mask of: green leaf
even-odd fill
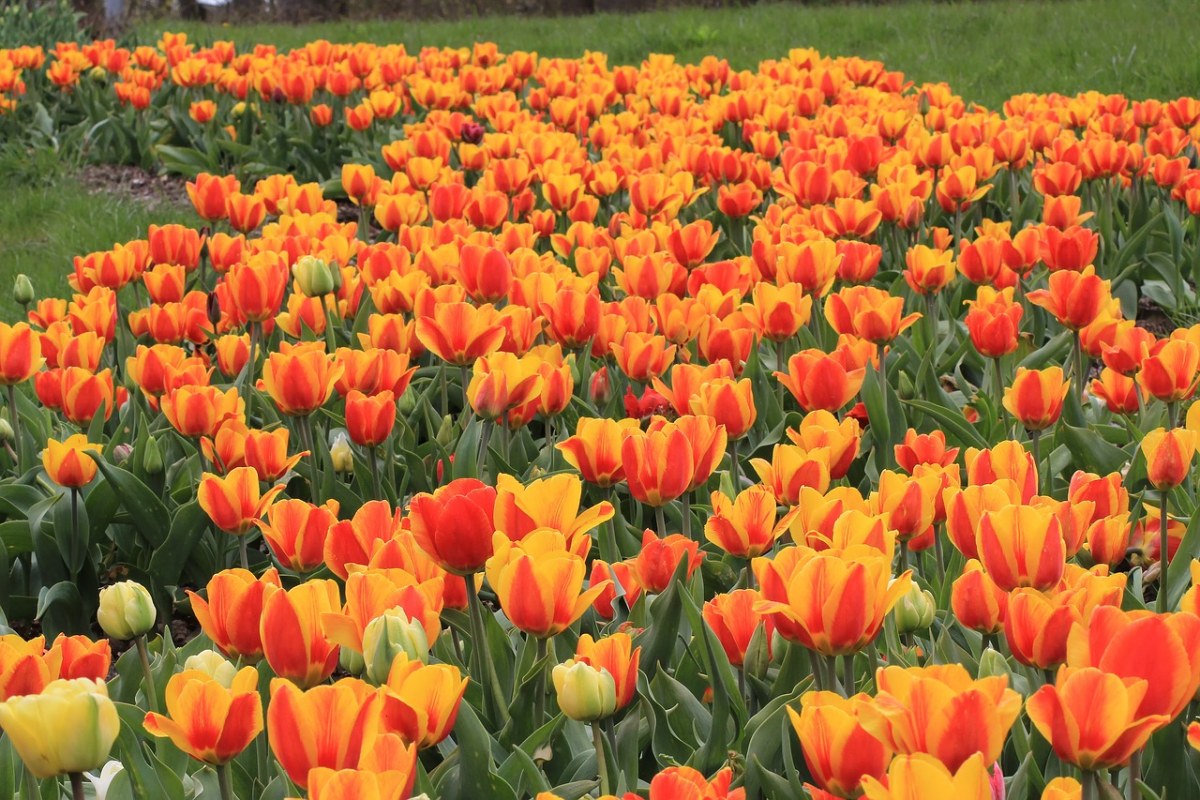
[[[959,409],[952,410],[941,405],[924,400],[912,399],[901,401],[936,419],[943,427],[948,436],[956,445],[974,447],[983,449],[988,447],[988,443],[975,427],[968,422]]]
[[[170,525],[170,519],[168,511],[162,500],[132,473],[112,465],[94,453],[89,453],[97,463],[100,471],[112,486],[131,518],[132,523],[149,544],[155,547],[162,547],[166,540]]]

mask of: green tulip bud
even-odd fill
[[[363,655],[367,680],[374,685],[380,685],[387,681],[393,662],[402,653],[411,661],[427,661],[429,654],[429,643],[423,627],[419,622],[410,619],[401,608],[392,608],[367,623],[363,636]]]
[[[6,418],[0,418],[0,442],[7,443],[12,443],[15,438],[15,434],[11,424]]]
[[[339,657],[339,663],[340,667],[351,675],[358,676],[362,674],[365,667],[364,659],[362,655],[346,647],[341,647]]]
[[[142,457],[142,466],[146,473],[150,475],[156,475],[161,473],[164,467],[163,458],[160,446],[155,436],[150,436],[147,440],[145,448]]]
[[[226,688],[231,688],[237,673],[237,669],[233,663],[214,650],[207,650],[187,658],[184,664],[184,669],[201,671],[209,675]]]
[[[743,663],[743,669],[746,675],[761,679],[766,675],[771,659],[768,635],[765,624],[760,622],[754,631],[747,647]]]
[[[100,591],[97,619],[103,631],[112,638],[124,641],[132,640],[149,632],[153,629],[158,614],[150,594],[146,588],[134,581],[123,581],[104,588]]]
[[[415,393],[406,391],[398,398],[398,414],[403,417],[409,416],[412,412],[416,410],[417,404]]]
[[[903,399],[913,399],[916,395],[916,391],[912,380],[907,372],[901,372],[898,383],[898,396]]]
[[[315,256],[308,255],[300,258],[293,267],[293,275],[297,282],[302,293],[308,297],[320,297],[333,293],[337,287],[337,281],[340,277],[340,271]],[[338,278],[333,277],[336,271]]]
[[[616,694],[615,681],[609,672],[572,659],[553,667],[552,678],[560,708],[567,717],[582,722],[592,722],[609,716],[616,711]]]
[[[920,589],[916,583],[912,583],[907,593],[901,597],[894,609],[894,613],[898,632],[907,633],[926,629],[932,624],[936,611],[936,603],[930,591]]]
[[[17,276],[14,283],[13,295],[16,302],[22,305],[27,305],[36,299],[36,294],[32,283],[29,277],[22,273]]]
[[[447,413],[443,419],[435,436],[435,440],[444,447],[448,448],[454,443],[455,435],[455,424],[452,416]]]
[[[1008,663],[1004,656],[994,649],[989,647],[984,650],[979,662],[978,673],[978,678],[1005,676],[1011,680],[1011,671]]]

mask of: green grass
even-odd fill
[[[829,55],[854,55],[881,60],[918,82],[947,82],[966,99],[994,107],[1013,94],[1026,91],[1074,93],[1090,89],[1139,97],[1174,97],[1195,92],[1200,83],[1200,42],[1191,26],[1171,23],[1194,18],[1194,0],[1088,0],[951,3],[922,1],[874,6],[808,6],[770,3],[718,10],[689,8],[632,15],[610,14],[571,18],[496,17],[430,22],[398,20],[344,22],[295,26],[262,24],[233,27],[217,24],[186,24],[175,21],[142,25],[136,32],[143,41],[154,41],[162,30],[185,30],[197,40],[231,39],[243,46],[261,41],[289,49],[321,37],[335,41],[403,42],[411,51],[427,45],[460,46],[483,40],[496,41],[502,50],[530,49],[549,56],[578,56],[588,49],[608,52],[610,65],[639,62],[648,52],[673,53],[682,61],[695,62],[709,53],[728,58],[736,68],[754,68],[761,59],[784,56],[791,47],[813,47]]]
[[[0,154],[0,190],[4,198],[0,205],[0,320],[11,321],[19,318],[22,309],[12,298],[11,287],[16,275],[23,273],[30,277],[39,296],[66,296],[69,292],[67,280],[75,255],[112,247],[115,243],[145,236],[149,224],[172,222],[197,222],[184,197],[179,205],[150,208],[140,201],[114,192],[90,194],[71,169],[55,162],[53,152],[19,154],[9,151]]]

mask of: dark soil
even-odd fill
[[[166,206],[181,206],[187,203],[186,180],[180,176],[166,175],[155,175],[138,167],[121,165],[86,165],[78,174],[79,182],[89,194],[122,197],[151,208]]]

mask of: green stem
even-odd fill
[[[31,770],[26,766],[24,769],[24,779],[22,782],[22,800],[37,800],[40,796],[37,778],[33,774]]]
[[[328,353],[331,357],[336,351],[337,347],[335,327],[335,316],[334,311],[337,305],[336,296],[332,293],[321,298],[321,302],[326,319],[325,333],[326,347]],[[333,307],[331,309],[328,300],[332,299]]]
[[[541,727],[545,718],[545,706],[547,687],[547,677],[548,665],[542,665],[539,672],[537,691],[535,697],[534,726],[535,730]],[[539,665],[545,660],[548,654],[549,637],[542,637],[537,639],[536,646],[536,660]]]
[[[1086,770],[1083,771],[1081,784],[1082,788],[1081,796],[1081,800],[1099,800],[1099,789],[1097,772]]]
[[[23,454],[23,450],[21,438],[21,425],[17,407],[16,392],[16,386],[11,384],[7,386],[7,395],[14,440],[14,448],[17,455],[17,470],[19,475],[24,472]]]
[[[71,540],[76,547],[80,541],[79,500],[79,489],[72,486],[71,493]],[[78,579],[78,569],[72,566],[71,571],[73,581]]]
[[[1077,331],[1073,340],[1074,360],[1074,379],[1072,382],[1072,388],[1076,400],[1082,407],[1086,367],[1085,356],[1080,335]]]
[[[1162,497],[1160,523],[1160,553],[1159,592],[1156,602],[1156,609],[1159,614],[1167,612],[1168,594],[1169,541],[1168,530],[1168,504],[1170,489],[1166,488],[1162,490]]]
[[[682,532],[685,537],[691,538],[691,509],[690,492],[685,491],[681,498],[682,504]]]
[[[240,565],[242,569],[249,571],[248,550],[248,533],[244,533],[238,537],[239,549]]]
[[[1038,480],[1038,492],[1042,493],[1042,472],[1040,454],[1040,440],[1042,432],[1039,430],[1030,430],[1031,444],[1032,453],[1034,458],[1034,465],[1037,472]]]
[[[218,778],[221,800],[235,800],[235,796],[233,792],[232,781],[228,763],[215,766]]]
[[[826,683],[824,669],[824,659],[818,652],[809,650],[809,654],[813,677],[815,690],[820,691],[825,691],[828,687]]]
[[[69,777],[71,787],[73,800],[84,800],[85,796],[84,791],[82,774],[78,772],[70,772]]]
[[[660,538],[664,538],[667,536],[666,527],[664,507],[661,505],[655,507],[655,514],[657,531]]]
[[[843,656],[843,686],[846,698],[855,695],[856,684],[854,672],[854,654],[847,654]]]
[[[372,486],[373,498],[378,500],[383,499],[382,495],[381,482],[378,465],[378,458],[375,446],[368,446],[367,449],[369,460],[372,479]]]
[[[730,454],[731,458],[731,478],[733,486],[733,491],[735,495],[740,491],[740,475],[739,452],[739,441],[735,439],[729,441]]]
[[[472,577],[468,575],[468,604],[472,622],[473,654],[478,660],[477,679],[490,695],[496,720],[501,728],[509,722],[508,706],[494,664],[488,653],[485,622],[482,604],[477,591],[473,591],[474,586]]]
[[[1129,774],[1126,789],[1126,794],[1127,800],[1139,800],[1140,794],[1137,785],[1141,780],[1142,774],[1143,749],[1138,749],[1133,754],[1129,763]]]
[[[998,409],[998,414],[1002,424],[1002,428],[1007,432],[1008,426],[1008,419],[1007,410],[1004,406],[1003,399],[1005,386],[1002,371],[1002,362],[999,356],[993,358],[994,396]]]
[[[601,796],[606,796],[610,794],[610,781],[607,766],[604,743],[599,722],[597,721],[592,723],[592,732],[593,742],[596,753],[598,775],[600,792]]]
[[[142,669],[144,681],[144,688],[148,700],[149,710],[156,713],[160,712],[155,681],[152,669],[145,634],[137,636],[134,641],[137,649]]]
[[[785,340],[780,340],[776,342],[776,368],[778,372],[787,373],[787,365],[785,361]],[[786,388],[781,381],[776,380],[776,389],[778,401],[781,409],[784,407],[786,396]]]

